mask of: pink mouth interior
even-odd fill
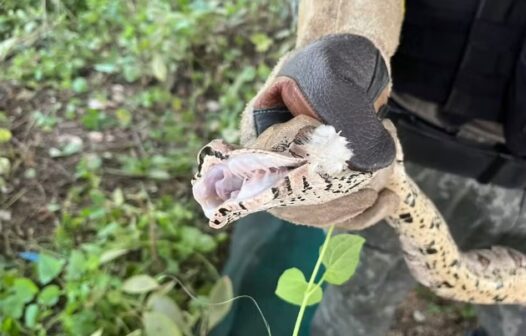
[[[210,219],[217,208],[227,201],[235,201],[240,202],[248,199],[253,198],[262,192],[274,186],[287,175],[291,168],[298,166],[298,160],[285,157],[281,158],[274,156],[269,156],[259,153],[246,153],[248,154],[238,155],[210,168],[198,182],[193,187],[194,198],[200,203],[206,216]]]

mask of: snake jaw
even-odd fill
[[[200,155],[200,169],[193,181],[193,196],[201,206],[205,214],[210,220],[210,226],[217,228],[225,225],[247,214],[268,209],[265,205],[269,202],[268,192],[284,183],[285,179],[290,172],[307,163],[303,158],[295,158],[284,154],[254,149],[240,149],[236,150],[231,147],[227,148],[224,142],[213,142],[201,150],[207,155]],[[222,151],[217,151],[219,146]]]
[[[238,149],[220,140],[214,140],[202,149],[198,156],[198,171],[192,183],[194,197],[201,206],[205,214],[209,219],[209,225],[214,228],[219,228],[251,213],[268,210],[275,207],[302,205],[314,205],[334,199],[359,190],[366,186],[373,179],[374,173],[350,171],[346,163],[352,155],[352,151],[347,147],[347,142],[332,126],[318,125],[317,127],[307,126],[298,129],[294,138],[270,138],[274,145],[267,144],[258,148],[242,148]],[[272,150],[260,149],[260,148],[272,148]]]

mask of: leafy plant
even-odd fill
[[[321,247],[318,259],[308,282],[306,280],[305,276],[302,271],[296,268],[290,268],[283,272],[278,281],[277,287],[275,292],[277,296],[287,302],[300,307],[293,331],[293,336],[298,336],[304,313],[307,306],[314,305],[322,301],[323,293],[322,287],[325,282],[335,285],[340,285],[349,280],[353,275],[358,264],[360,252],[365,241],[362,237],[349,234],[340,234],[333,237],[334,226],[331,226]],[[322,263],[325,268],[320,279],[316,282]]]
[[[198,327],[205,333],[215,326],[229,311],[232,298],[232,287],[229,278],[220,278],[208,295],[195,298],[194,311],[183,311],[174,299],[176,281],[170,280],[162,283],[157,279],[168,278],[164,276],[154,278],[146,274],[134,275],[123,281],[97,270],[104,264],[112,263],[107,256],[102,264],[103,255],[97,260],[75,250],[67,261],[44,254],[35,254],[28,258],[33,258],[40,285],[14,271],[4,275],[0,288],[6,289],[0,300],[0,311],[3,315],[0,330],[3,334],[34,333],[45,335],[56,329],[57,324],[62,325],[61,329],[69,334],[82,335],[94,334],[98,332],[108,334],[128,334],[137,333],[142,326],[146,336],[193,335],[192,330]],[[108,314],[121,325],[111,325],[110,321],[98,321],[97,317],[103,317]],[[90,274],[93,281],[87,279]],[[64,274],[59,276],[64,267]],[[107,299],[99,302],[103,297]]]
[[[2,234],[7,238],[0,241],[0,335],[138,335],[152,329],[172,330],[174,322],[183,336],[193,332],[204,333],[222,318],[229,304],[216,304],[228,296],[228,280],[221,279],[217,271],[223,261],[222,246],[227,240],[227,234],[210,234],[191,196],[189,184],[198,148],[213,137],[224,136],[233,142],[238,136],[237,128],[241,110],[266,78],[275,62],[293,43],[288,10],[280,0],[241,0],[213,1],[191,0],[114,1],[108,0],[57,1],[3,0],[0,13],[0,94],[2,98],[0,116],[0,193]],[[128,292],[137,276],[148,280],[141,293]],[[175,275],[197,297],[192,299],[172,283]],[[158,315],[167,309],[170,321]],[[151,321],[157,319],[164,321],[160,327]],[[179,311],[182,317],[175,319],[174,311]]]

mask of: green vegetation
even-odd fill
[[[346,282],[353,276],[358,265],[360,253],[365,239],[359,236],[350,234],[339,234],[333,237],[334,225],[332,225],[328,231],[324,242],[321,247],[318,259],[308,282],[306,280],[305,276],[302,271],[297,268],[292,268],[285,270],[279,278],[276,290],[276,295],[287,302],[300,307],[293,332],[293,336],[299,335],[300,328],[307,305],[308,306],[320,303],[323,297],[323,291],[322,287],[325,282],[334,285],[341,285]],[[316,282],[320,268],[323,263],[324,269],[320,279]]]
[[[0,0],[0,242],[0,335],[203,335],[225,315],[229,306],[209,304],[230,300],[232,294],[229,279],[219,277],[218,270],[226,248],[226,233],[210,232],[191,195],[189,183],[198,148],[214,136],[235,142],[240,112],[270,71],[277,58],[293,45],[289,9],[277,0],[231,0],[227,1],[187,0],[114,1],[110,0]],[[196,297],[192,299],[181,285]]]

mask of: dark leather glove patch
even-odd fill
[[[377,116],[374,107],[374,102],[385,88],[389,81],[387,68],[379,51],[368,39],[360,36],[346,34],[325,37],[297,51],[286,60],[275,82],[254,104],[255,111],[265,109],[285,106],[293,115],[306,114],[333,126],[347,138],[354,155],[349,161],[349,166],[354,169],[364,171],[374,171],[390,165],[395,157],[395,144]]]
[[[274,124],[287,122],[293,118],[293,115],[289,112],[287,108],[283,107],[279,107],[275,108],[253,110],[256,131],[257,137],[266,130],[266,129]]]

